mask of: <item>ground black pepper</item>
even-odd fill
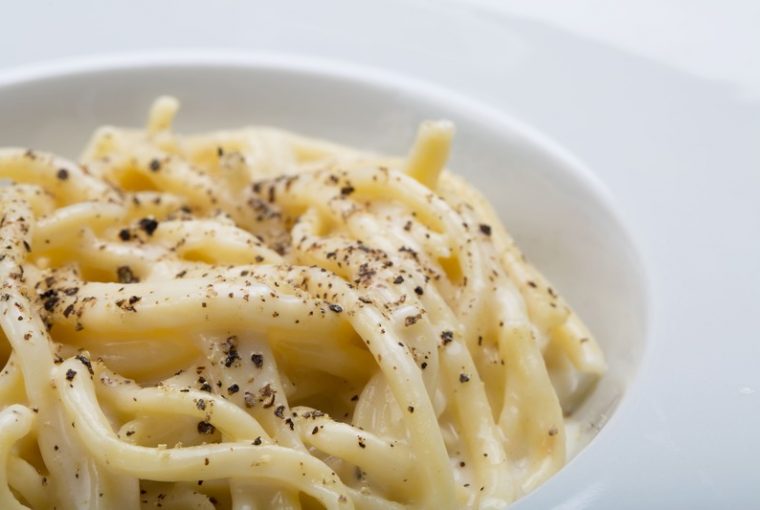
[[[198,433],[203,434],[212,434],[214,433],[216,429],[215,428],[212,424],[207,421],[200,421],[197,425],[197,429]]]
[[[117,269],[117,277],[119,283],[135,283],[139,282],[139,278],[136,277],[129,266],[119,266]]]
[[[138,224],[141,229],[146,232],[149,236],[152,235],[158,226],[158,222],[152,218],[144,218],[139,220]]]
[[[87,357],[81,354],[78,355],[74,357],[81,362],[87,368],[90,375],[94,375],[94,373],[91,362]]]

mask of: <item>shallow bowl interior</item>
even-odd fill
[[[457,132],[450,167],[483,190],[530,259],[542,270],[588,323],[608,356],[609,371],[577,416],[588,425],[588,439],[610,418],[634,376],[642,355],[646,332],[646,302],[645,280],[634,245],[614,212],[614,204],[590,172],[552,143],[523,125],[505,118],[477,104],[431,86],[371,71],[329,63],[286,58],[131,58],[52,66],[0,78],[0,146],[22,146],[55,152],[75,159],[93,130],[103,123],[142,127],[148,106],[158,94],[175,94],[184,104],[175,127],[183,132],[261,124],[272,125],[373,150],[401,154],[406,153],[421,119],[448,118],[456,122]]]

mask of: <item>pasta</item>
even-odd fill
[[[563,465],[567,456],[565,422],[606,369],[604,355],[586,327],[515,245],[484,198],[461,179],[444,169],[454,128],[446,121],[423,123],[408,157],[385,157],[266,127],[181,136],[171,131],[178,101],[164,96],[153,104],[145,131],[101,127],[77,164],[39,151],[0,149],[0,280],[0,354],[5,363],[0,380],[0,509],[95,509],[302,509],[503,508],[544,481]]]

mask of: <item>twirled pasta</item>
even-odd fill
[[[566,461],[563,407],[567,413],[605,370],[604,356],[583,323],[522,255],[482,196],[444,168],[454,128],[447,122],[424,123],[408,158],[383,157],[265,127],[181,137],[170,130],[178,104],[171,97],[157,100],[144,132],[104,127],[95,134],[79,165],[32,149],[0,150],[0,251],[2,354],[6,364],[0,376],[0,508],[198,508],[264,509],[501,508],[552,475]]]

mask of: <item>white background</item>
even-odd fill
[[[3,6],[0,36],[0,69],[68,56],[165,48],[224,48],[325,56],[393,70],[455,89],[513,115],[546,132],[584,160],[610,189],[642,252],[651,280],[653,305],[652,332],[644,367],[626,402],[595,444],[610,457],[582,456],[524,504],[524,508],[760,508],[760,438],[760,335],[756,321],[760,314],[760,34],[760,2],[673,1],[604,2],[600,0],[516,2],[511,0],[376,2],[340,1],[285,1],[277,2],[141,0],[129,2],[20,2]]]

